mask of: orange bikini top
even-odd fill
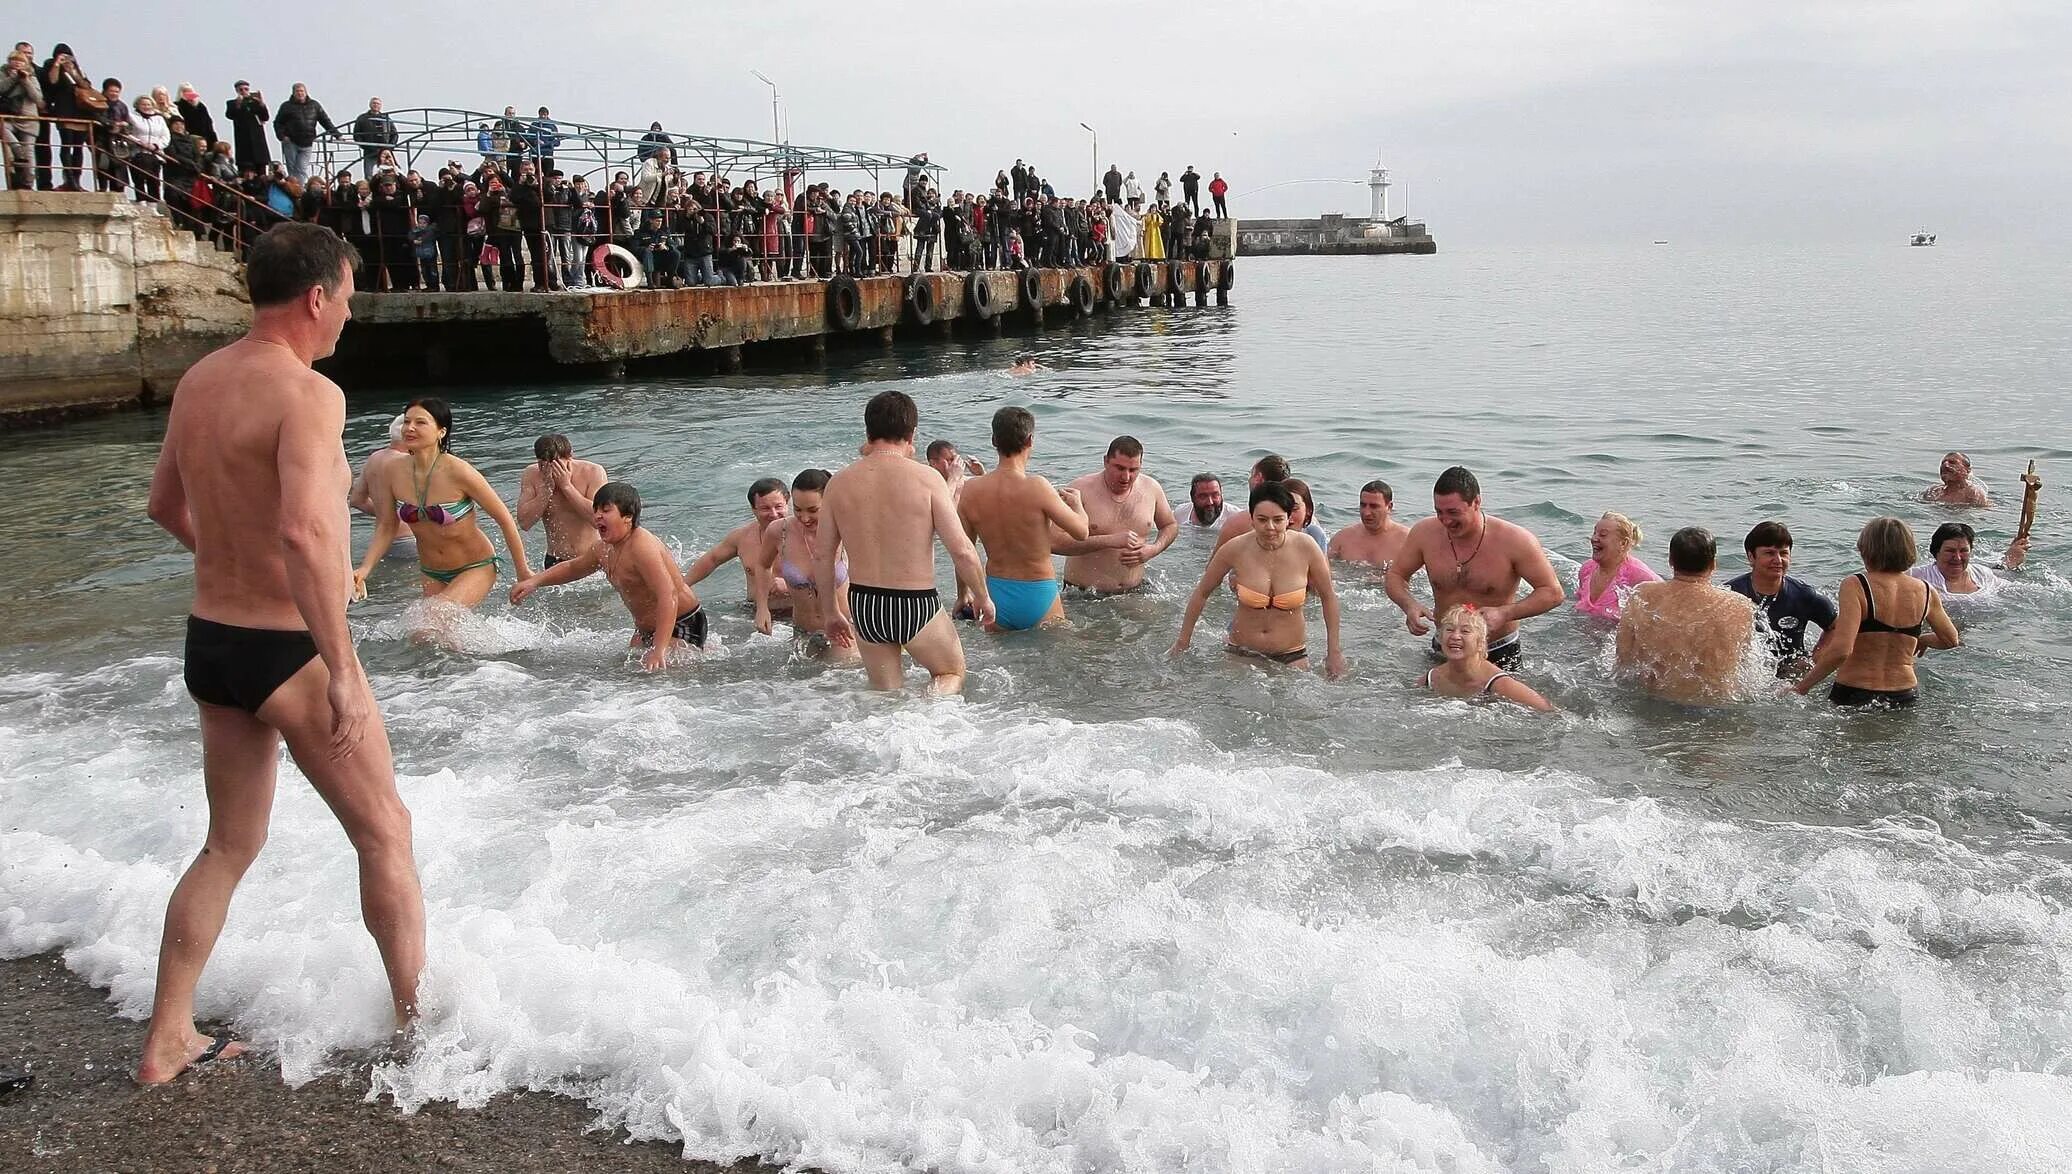
[[[1241,584],[1233,584],[1240,606],[1253,609],[1266,610],[1298,611],[1303,607],[1307,595],[1306,586],[1287,592],[1269,596],[1264,593],[1247,587]]]

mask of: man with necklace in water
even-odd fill
[[[1548,612],[1562,603],[1566,594],[1538,538],[1525,528],[1485,514],[1478,481],[1468,469],[1454,465],[1443,472],[1434,486],[1434,516],[1414,523],[1386,574],[1386,592],[1405,614],[1408,631],[1420,637],[1430,631],[1433,618],[1464,602],[1474,604],[1488,626],[1490,660],[1505,671],[1515,671],[1523,660],[1518,621]],[[1426,570],[1436,602],[1432,609],[1425,608],[1410,591],[1409,579],[1421,568]],[[1517,597],[1521,581],[1532,589],[1524,598]]]

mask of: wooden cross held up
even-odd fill
[[[2043,483],[2036,471],[2036,462],[2032,459],[2028,465],[2026,473],[2018,478],[2025,487],[2024,497],[2016,541],[2020,541],[2029,538],[2035,517],[2039,492]]]

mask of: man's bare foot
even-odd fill
[[[204,1036],[190,1028],[182,1038],[162,1048],[149,1040],[135,1077],[139,1085],[154,1085],[168,1083],[190,1067],[235,1058],[246,1053],[248,1047],[233,1040],[227,1032],[214,1037]]]

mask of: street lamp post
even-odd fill
[[[1100,170],[1098,164],[1098,135],[1096,130],[1082,121],[1079,125],[1084,129],[1088,130],[1092,139],[1092,176],[1093,186],[1088,191],[1099,189],[1100,184]]]
[[[751,74],[770,88],[772,94],[773,144],[782,144],[784,140],[779,123],[779,94],[777,85],[759,71],[751,69]]]

